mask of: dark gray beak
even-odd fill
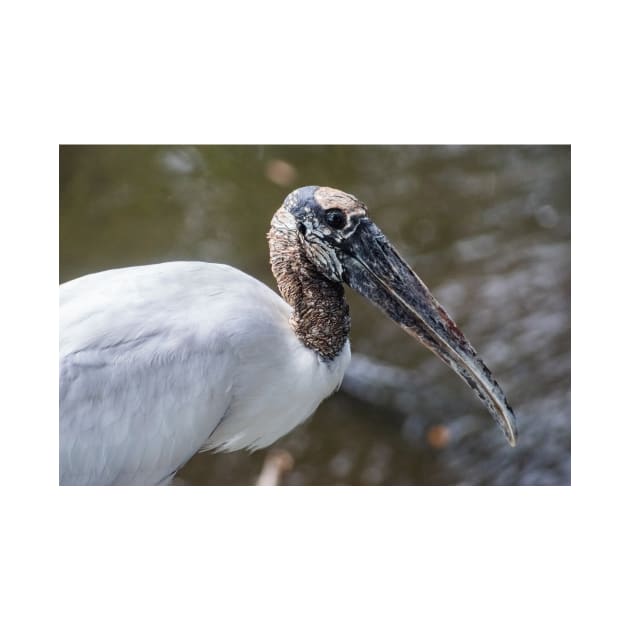
[[[473,389],[502,429],[510,445],[516,446],[517,432],[515,416],[501,388],[464,335],[420,279],[389,243],[379,228],[370,219],[364,218],[354,233],[343,242],[340,249],[339,258],[344,268],[344,279],[352,288],[377,305],[405,330],[421,342],[450,367]]]

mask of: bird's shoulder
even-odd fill
[[[267,327],[275,322],[279,325],[288,320],[290,309],[276,293],[255,278],[227,265],[198,262],[174,262],[110,270],[84,276],[60,286],[60,352],[62,356],[89,349],[125,348],[129,350],[159,342],[165,346],[177,340],[180,345],[194,347],[196,343],[206,345],[218,336],[224,339],[243,328],[243,321],[248,320],[252,326],[262,322]]]

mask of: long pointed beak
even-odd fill
[[[344,279],[352,288],[377,305],[406,331],[421,342],[459,375],[477,394],[501,428],[511,446],[516,446],[517,432],[515,416],[501,388],[469,342],[444,309],[436,300],[422,281],[389,243],[379,228],[369,218],[363,218],[353,235],[343,243],[339,256],[344,268]]]

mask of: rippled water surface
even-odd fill
[[[233,147],[61,147],[60,152],[60,282],[106,268],[173,260],[205,260],[232,264],[276,288],[268,263],[266,235],[271,217],[289,191],[301,185],[328,185],[354,193],[369,206],[369,213],[463,329],[504,388],[519,420],[520,440],[515,450],[509,447],[487,413],[468,388],[450,370],[362,298],[347,290],[353,321],[351,339],[354,359],[341,391],[323,403],[313,417],[275,446],[290,454],[294,466],[282,477],[285,484],[569,484],[570,476],[570,148],[566,147],[275,147],[271,146]],[[257,480],[269,450],[253,453],[199,454],[179,473],[178,482],[192,484],[251,484]]]

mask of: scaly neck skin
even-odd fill
[[[306,256],[299,241],[294,219],[287,211],[280,209],[273,217],[271,229],[268,235],[271,267],[280,292],[285,301],[294,309],[289,322],[296,335],[305,346],[315,351],[325,360],[332,360],[341,352],[349,334],[350,326],[349,308],[345,300],[342,284],[331,281],[321,274]]]

